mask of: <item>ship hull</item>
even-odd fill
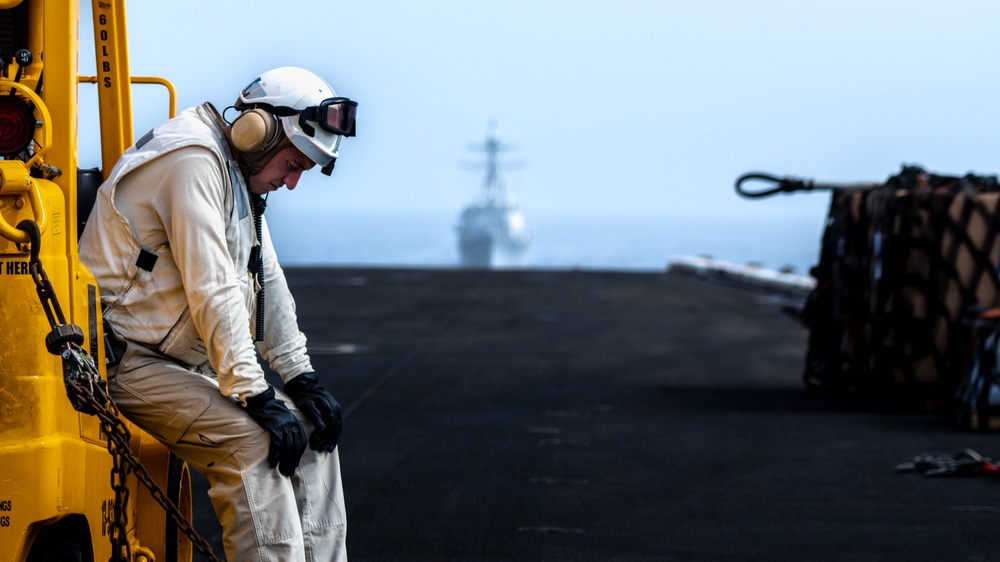
[[[492,268],[515,267],[523,266],[526,244],[507,240],[500,240],[489,237],[470,237],[460,239],[459,244],[460,262],[463,267],[475,267]]]
[[[472,205],[464,211],[458,229],[458,248],[460,256],[460,264],[465,267],[516,267],[524,265],[524,257],[530,238],[524,218],[515,208],[490,205]]]

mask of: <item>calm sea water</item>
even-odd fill
[[[803,275],[817,261],[824,219],[823,215],[804,217],[770,217],[672,216],[574,215],[533,213],[528,217],[534,238],[525,260],[526,267],[639,270],[663,270],[674,256],[707,255],[717,259],[740,263],[757,262],[773,269],[790,266]],[[454,267],[459,264],[455,228],[457,213],[416,212],[406,213],[349,212],[324,210],[312,216],[306,211],[272,213],[269,208],[268,220],[276,248],[284,265]]]

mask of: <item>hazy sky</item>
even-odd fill
[[[360,101],[358,137],[344,141],[333,181],[317,173],[305,177],[292,197],[306,205],[336,205],[338,209],[457,210],[477,192],[481,175],[461,166],[477,157],[467,146],[482,139],[494,119],[503,139],[516,145],[509,157],[525,164],[506,174],[507,184],[526,210],[633,213],[824,213],[826,196],[802,195],[754,202],[739,199],[732,183],[743,172],[758,170],[836,181],[883,180],[905,163],[918,163],[937,173],[993,173],[1000,169],[1000,143],[996,138],[1000,85],[996,25],[1000,20],[1000,3],[987,1],[859,0],[816,2],[801,0],[590,0],[460,0],[273,1],[173,0],[169,3],[134,1],[128,7],[132,74],[165,76],[178,87],[180,109],[209,100],[221,108],[233,102],[237,91],[263,70],[286,64],[305,67],[327,78],[339,94]],[[137,137],[165,115],[165,94],[148,85],[136,94],[159,104],[150,110],[137,101]],[[81,47],[82,71],[94,68],[86,37]],[[89,7],[85,6],[80,29],[90,33]]]

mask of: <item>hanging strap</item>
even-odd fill
[[[266,207],[266,198],[256,194],[252,194],[253,214],[258,244],[252,249],[248,269],[255,278],[260,288],[257,294],[256,304],[255,341],[262,341],[264,337],[265,286],[262,247],[263,242],[262,235],[262,216]]]

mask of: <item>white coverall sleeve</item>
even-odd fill
[[[227,218],[226,197],[230,192],[227,168],[211,150],[190,147],[182,151],[171,170],[170,189],[162,190],[156,204],[170,244],[173,257],[181,276],[194,324],[206,346],[209,362],[216,371],[221,392],[225,396],[237,395],[242,403],[249,397],[266,391],[268,387],[254,349],[245,298],[241,290],[236,269],[227,245],[226,230]]]
[[[307,353],[305,336],[298,327],[295,303],[271,242],[266,220],[262,222],[262,250],[264,274],[265,304],[265,321],[264,340],[258,344],[262,355],[274,371],[278,373],[285,382],[303,373],[314,371]]]

